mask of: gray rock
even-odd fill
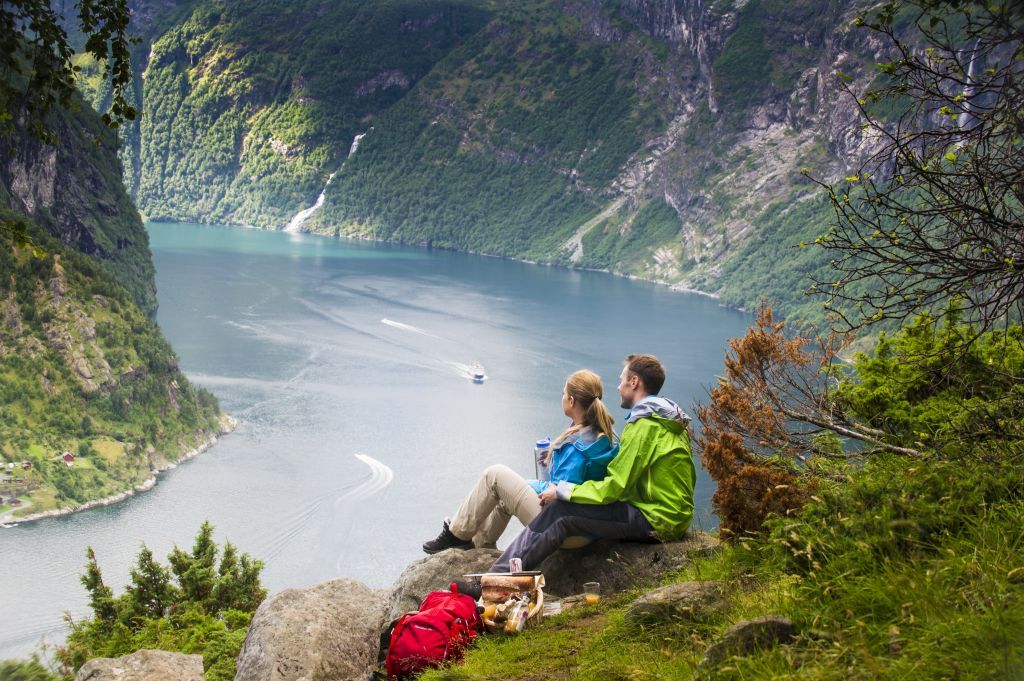
[[[604,594],[611,594],[637,586],[655,583],[666,573],[677,570],[692,562],[694,557],[709,555],[719,548],[719,540],[706,532],[689,532],[681,541],[657,544],[610,541],[596,542],[580,549],[558,551],[543,562],[539,569],[544,573],[548,591],[553,594],[568,595],[581,593],[585,582],[598,581]]]
[[[118,658],[95,658],[85,663],[75,677],[75,681],[204,681],[203,656],[144,649]]]
[[[396,582],[389,600],[385,622],[389,622],[404,613],[417,609],[425,596],[432,591],[448,589],[451,582],[463,579],[463,575],[486,572],[501,553],[494,549],[475,549],[467,550],[449,549],[418,560],[410,564],[402,573]]]
[[[272,596],[261,604],[254,616],[238,659],[236,681],[339,681],[351,679],[365,680],[375,667],[386,602],[384,592],[371,590],[356,580],[342,578],[318,584],[305,589],[288,589]]]
[[[721,611],[729,604],[720,583],[709,581],[696,581],[676,583],[653,590],[638,598],[630,607],[625,615],[627,622],[637,625],[653,624],[677,621],[704,622]]]
[[[739,622],[728,629],[721,638],[707,649],[700,663],[701,668],[717,665],[731,656],[748,654],[758,649],[770,648],[779,644],[792,642],[796,635],[796,628],[790,619],[779,616],[766,616]]]

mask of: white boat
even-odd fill
[[[486,378],[484,367],[479,362],[475,362],[469,369],[469,373],[474,383],[483,383]]]

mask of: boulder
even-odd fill
[[[451,582],[463,579],[463,575],[486,572],[501,553],[495,549],[472,549],[468,550],[450,549],[420,559],[410,564],[401,574],[395,584],[389,600],[385,624],[405,613],[417,609],[425,596],[432,591],[447,590]]]
[[[83,665],[75,677],[75,681],[150,681],[157,678],[163,681],[204,681],[203,656],[144,649],[118,658],[94,658]]]
[[[340,681],[350,679],[366,680],[376,666],[380,631],[383,625],[386,600],[384,592],[371,590],[356,580],[344,578],[325,582],[303,589],[288,589],[272,596],[262,603],[253,617],[237,665],[236,681]]]
[[[693,581],[676,583],[650,591],[636,600],[627,611],[625,617],[627,622],[637,625],[646,625],[678,621],[703,622],[720,612],[729,604],[720,582],[706,581]]]
[[[545,560],[539,568],[545,576],[546,592],[563,596],[581,593],[584,582],[600,582],[603,594],[611,594],[637,586],[656,582],[666,573],[678,570],[691,562],[694,557],[709,555],[719,547],[718,539],[706,533],[694,531],[689,533],[680,541],[664,543],[643,543],[611,541],[600,541],[576,550],[560,550]]]
[[[796,629],[792,621],[784,617],[772,615],[739,622],[728,629],[717,642],[708,647],[700,663],[701,668],[717,665],[731,656],[748,654],[758,649],[770,648],[779,644],[791,642],[796,637]]]

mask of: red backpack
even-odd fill
[[[404,614],[394,623],[385,660],[386,671],[389,679],[401,678],[422,672],[425,668],[436,667],[443,661],[461,659],[463,651],[475,638],[482,627],[475,601],[469,596],[458,593],[457,585],[452,583],[449,591],[437,591],[429,593],[421,604],[418,611]]]

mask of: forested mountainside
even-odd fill
[[[802,297],[807,272],[827,263],[821,252],[798,248],[827,227],[831,214],[818,189],[801,172],[835,179],[865,151],[853,101],[841,90],[836,71],[850,73],[854,90],[872,81],[873,48],[851,25],[858,2],[834,0],[566,0],[560,1],[391,0],[372,3],[166,1],[139,5],[142,123],[128,141],[129,180],[142,212],[153,218],[248,224],[278,229],[317,198],[330,176],[342,167],[356,134],[365,134],[358,151],[328,186],[324,208],[302,227],[322,233],[404,241],[616,271],[718,293],[729,303],[748,307],[767,294],[792,316],[815,317],[820,310]]]
[[[11,511],[23,515],[78,506],[84,502],[122,493],[151,479],[153,470],[173,461],[218,433],[221,419],[215,397],[191,384],[178,369],[176,356],[152,318],[156,308],[154,271],[145,227],[121,183],[115,136],[83,102],[79,114],[56,113],[50,126],[59,141],[58,147],[46,145],[22,129],[0,139],[0,218],[23,227],[35,248],[14,243],[11,230],[0,230],[0,460],[4,466],[0,480],[0,517]]]
[[[153,42],[145,63],[137,191],[138,206],[151,218],[181,218],[240,223],[277,228],[322,189],[327,173],[343,159],[356,132],[401,98],[448,50],[482,25],[484,14],[480,8],[454,2],[251,2],[199,3],[184,21],[173,25]]]

